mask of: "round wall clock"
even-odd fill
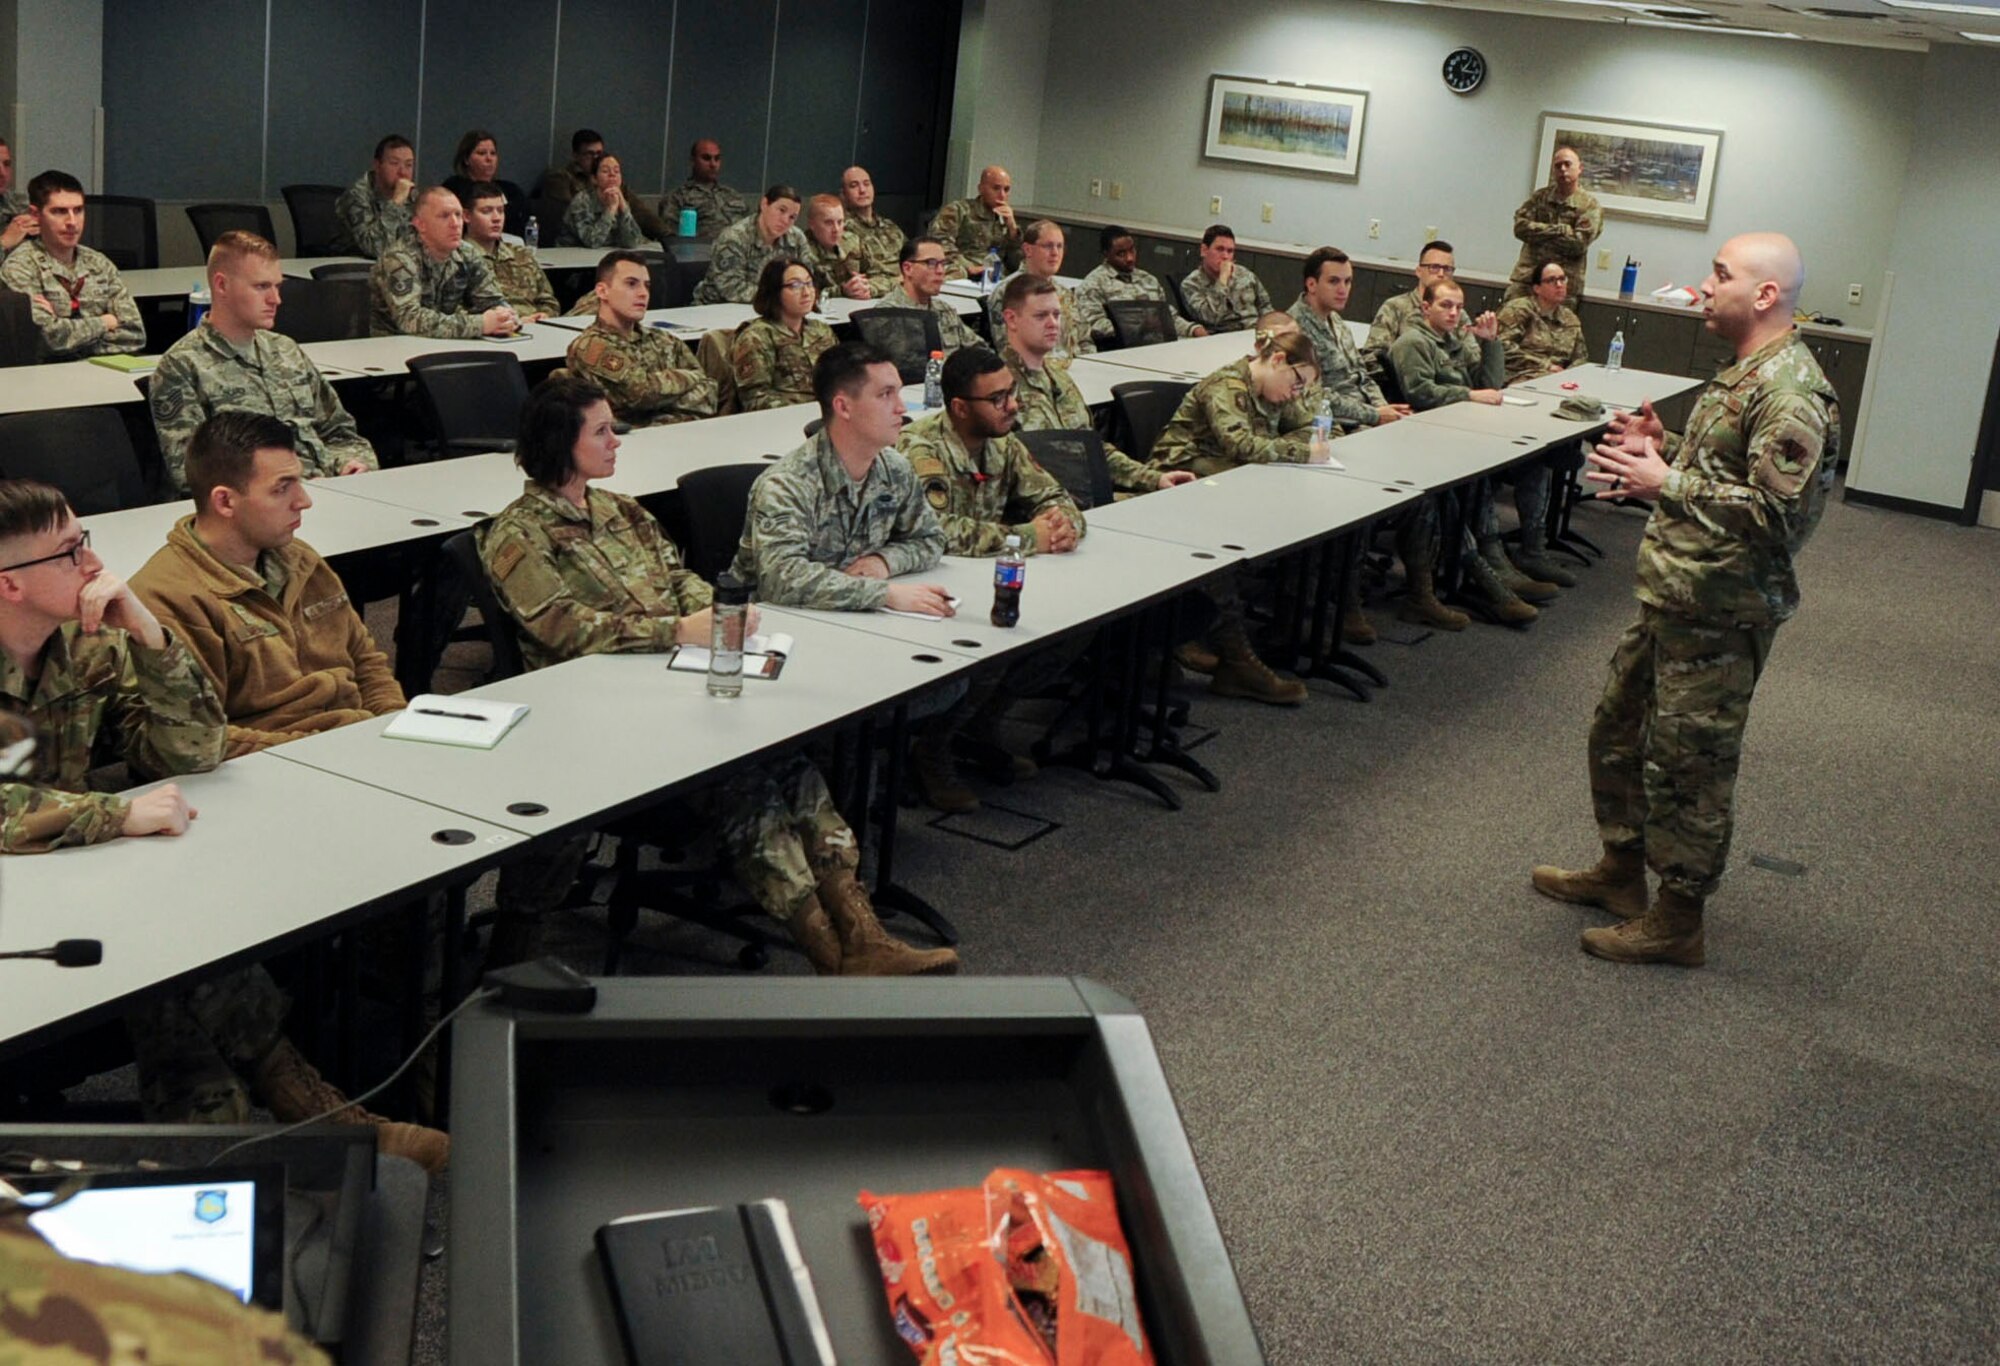
[[[1477,49],[1464,45],[1449,53],[1443,61],[1442,76],[1446,87],[1454,93],[1462,95],[1470,94],[1482,84],[1488,71],[1486,59]]]

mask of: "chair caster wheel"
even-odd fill
[[[768,965],[769,960],[767,951],[759,944],[745,944],[739,950],[736,956],[737,965],[742,969],[751,972],[760,971]]]

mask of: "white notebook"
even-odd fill
[[[752,634],[745,639],[743,671],[745,677],[776,679],[781,672],[785,661],[795,649],[795,639],[786,632]],[[679,645],[669,660],[669,668],[675,671],[707,673],[710,666],[710,648],[705,646]]]
[[[491,750],[529,711],[528,705],[467,697],[424,694],[411,699],[405,710],[397,714],[382,734],[397,739]]]

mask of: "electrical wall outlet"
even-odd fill
[[[1262,203],[1261,214],[1261,222],[1268,224],[1274,222],[1274,205],[1268,202]]]
[[[1094,177],[1090,180],[1089,187],[1090,196],[1094,198],[1102,197],[1104,188],[1103,179]]]
[[[1612,257],[1610,249],[1600,249],[1597,255],[1596,269],[1601,270],[1607,270],[1611,268]]]
[[[1208,212],[1212,215],[1219,215],[1222,211],[1222,201],[1220,196],[1211,196],[1208,202]]]
[[[1112,181],[1109,188],[1109,197],[1113,200],[1122,200],[1124,192],[1124,186],[1122,182]]]
[[[1861,305],[1863,298],[1863,286],[1859,283],[1850,283],[1847,290],[1847,300],[1850,305]]]
[[[1379,239],[1380,235],[1381,221],[1376,218],[1370,218],[1368,222],[1367,235],[1369,239]]]

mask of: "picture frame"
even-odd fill
[[[1553,153],[1558,146],[1574,146],[1583,162],[1581,187],[1595,196],[1606,214],[1707,227],[1723,130],[1544,111],[1531,186],[1545,186]]]
[[[1352,180],[1358,175],[1368,91],[1269,79],[1216,74],[1211,76],[1203,155],[1206,159],[1242,162]]]

